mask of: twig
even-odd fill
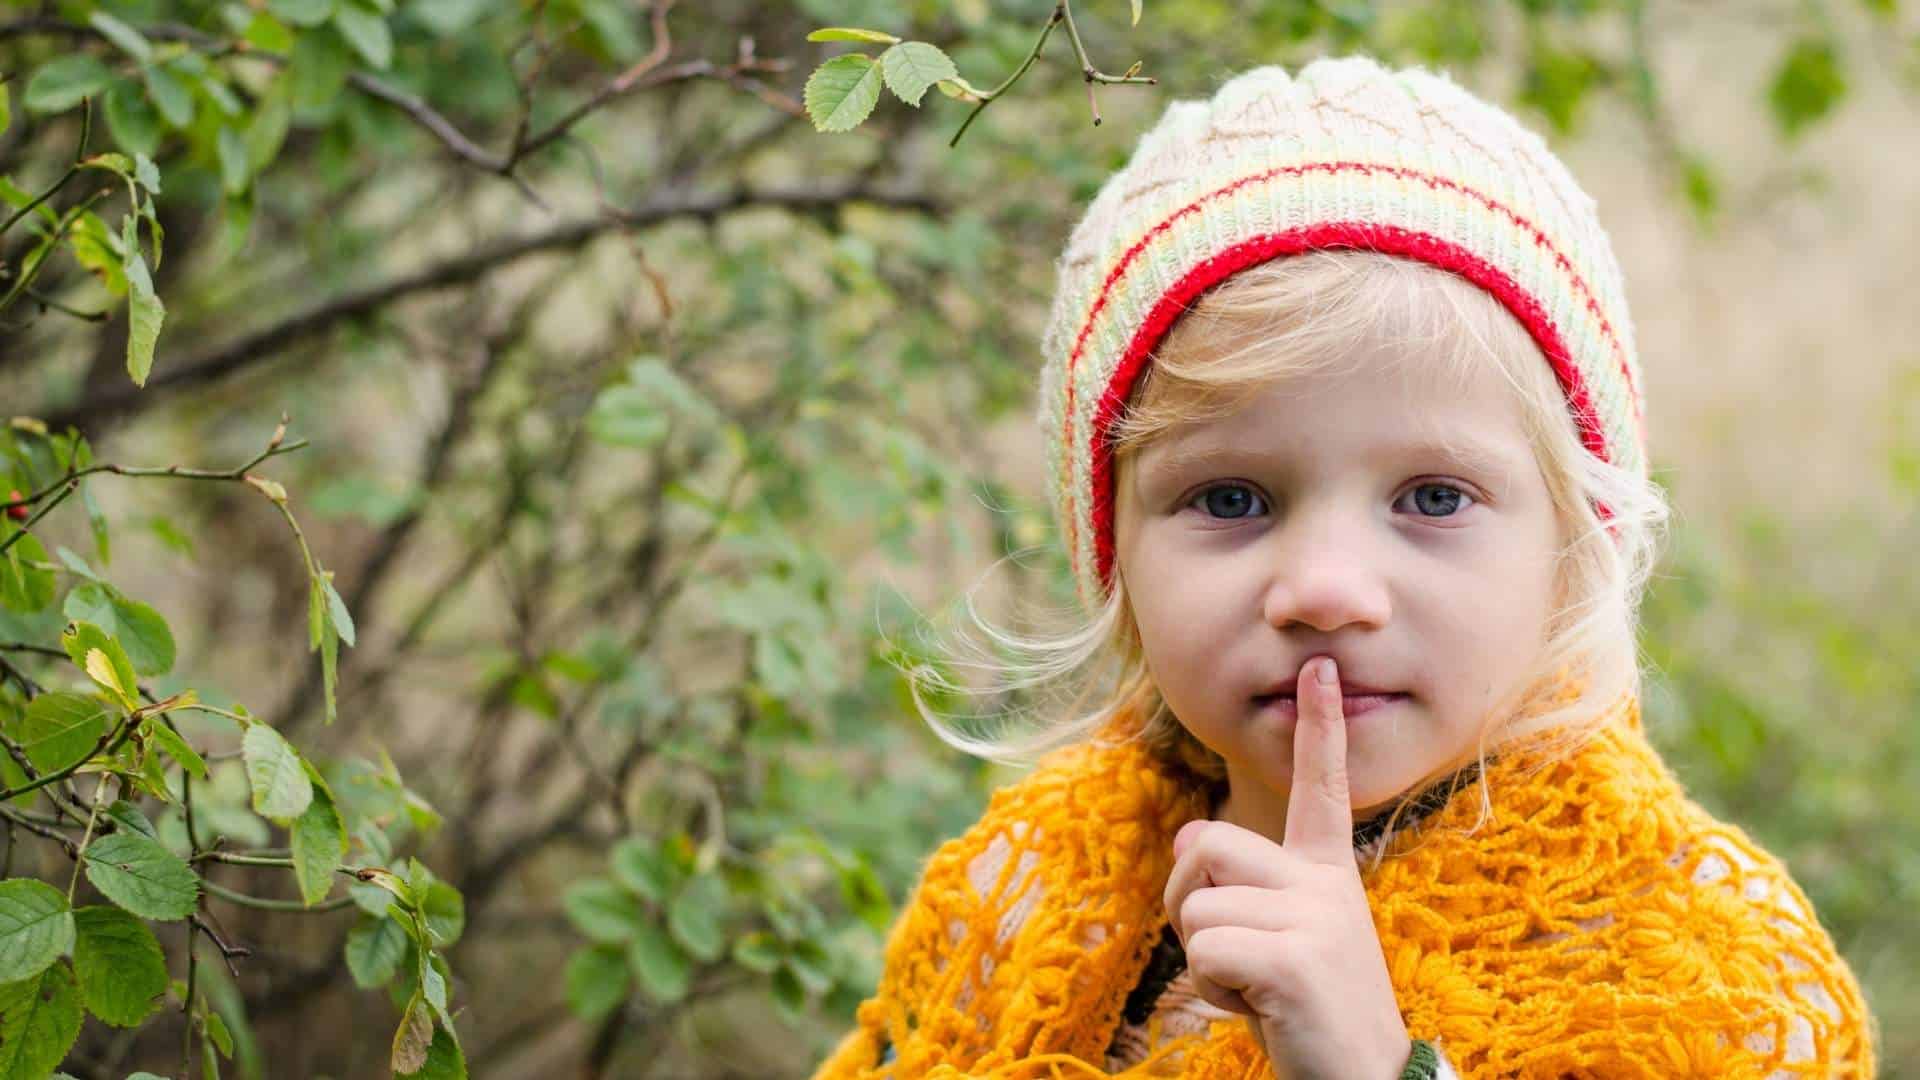
[[[1034,64],[1054,27],[1064,21],[1084,78],[1088,85],[1089,100],[1095,126],[1101,123],[1096,103],[1092,95],[1092,85],[1096,83],[1157,85],[1157,79],[1147,76],[1138,76],[1131,73],[1117,76],[1101,72],[1091,63],[1072,17],[1069,0],[1058,0],[1044,24],[1032,49],[1019,67],[996,87],[981,93],[977,102],[949,142],[949,147],[954,146],[977,117],[990,103],[999,97]]]
[[[111,463],[73,469],[71,465],[61,478],[23,497],[0,504],[0,511],[20,506],[36,506],[34,512],[20,527],[19,531],[0,542],[0,554],[27,534],[33,525],[49,513],[77,489],[79,480],[91,475],[103,473],[132,477],[156,477],[199,480],[250,482],[249,471],[267,459],[302,449],[309,444],[303,439],[282,446],[288,417],[283,413],[279,425],[263,451],[243,465],[227,470],[210,470],[178,466],[154,467],[125,466]]]
[[[69,857],[77,861],[80,856],[80,849],[73,840],[29,818],[22,812],[8,806],[0,805],[0,816],[6,819],[11,826],[17,826],[58,844]]]
[[[189,920],[193,928],[206,936],[218,948],[227,964],[231,975],[237,979],[239,975],[238,967],[232,962],[237,958],[245,958],[252,955],[252,950],[244,946],[230,945],[223,941],[211,926],[198,915],[189,915]]]
[[[38,196],[22,206],[0,225],[0,235],[8,232],[16,223],[51,197],[63,187],[81,170],[91,132],[92,116],[92,98],[87,98],[82,101],[80,134],[72,162],[67,171],[52,185]]]

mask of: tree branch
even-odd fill
[[[768,207],[803,213],[827,213],[856,202],[941,216],[947,208],[929,194],[854,187],[835,190],[735,190],[716,194],[666,197],[633,209],[566,222],[542,231],[500,241],[463,255],[338,296],[187,361],[161,363],[144,389],[126,384],[74,406],[45,414],[45,422],[56,431],[71,425],[84,429],[143,410],[172,391],[218,380],[263,361],[342,322],[361,317],[416,294],[435,292],[466,284],[529,256],[573,250],[607,232],[642,229],[670,220],[690,218],[708,221],[739,210]]]

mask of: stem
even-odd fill
[[[97,783],[85,832],[81,841],[76,850],[74,866],[67,893],[68,906],[72,907],[72,900],[81,870],[82,862],[78,855],[83,854],[90,841],[97,819],[102,797],[112,777],[111,775],[103,777]]]
[[[33,515],[19,525],[19,531],[0,543],[1,554],[30,531],[31,527],[74,492],[80,479],[98,473],[110,473],[121,476],[245,482],[248,471],[269,458],[304,448],[310,444],[304,438],[281,446],[277,431],[274,440],[259,454],[245,464],[231,470],[213,470],[186,468],[180,466],[144,467],[104,464],[77,470],[71,468],[58,480],[20,499],[0,503],[0,511],[18,506],[37,504]]]
[[[355,901],[350,895],[323,902],[310,907],[298,900],[285,900],[257,897],[230,890],[210,880],[203,879],[202,884],[207,892],[235,904],[263,910],[311,913],[315,914],[334,911],[354,905]]]
[[[73,163],[59,180],[36,198],[19,209],[0,225],[0,236],[9,231],[20,219],[50,198],[80,171],[80,162],[84,159],[91,128],[92,100],[87,98],[82,105],[80,138],[75,153]]]
[[[244,854],[219,851],[203,851],[192,857],[196,861],[210,861],[238,865],[290,868],[294,866],[293,860],[289,857]]]
[[[994,100],[1008,88],[1030,68],[1037,58],[1054,26],[1064,19],[1065,3],[1061,0],[1050,14],[1039,35],[1034,46],[1022,64],[999,85],[985,93],[949,142],[950,147],[954,146],[979,114]]]

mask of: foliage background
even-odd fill
[[[308,572],[275,509],[244,485],[97,477],[89,487],[113,533],[102,552],[77,501],[35,526],[170,622],[179,660],[151,689],[250,707],[344,787],[384,753],[431,810],[395,827],[394,864],[416,855],[463,896],[464,930],[449,948],[455,1018],[472,1072],[513,1077],[553,1068],[621,1076],[805,1075],[876,980],[883,934],[926,852],[967,825],[1008,770],[957,758],[923,730],[893,664],[927,655],[917,612],[940,612],[1005,553],[982,596],[994,616],[1016,595],[1070,600],[1050,538],[1030,400],[1054,254],[1083,203],[1170,98],[1206,97],[1232,70],[1356,47],[1440,64],[1547,132],[1598,202],[1625,268],[1646,371],[1655,466],[1679,507],[1674,548],[1648,604],[1649,723],[1696,797],[1786,858],[1869,990],[1888,1076],[1920,1070],[1919,664],[1920,314],[1909,300],[1920,219],[1916,18],[1892,1],[1772,4],[1565,0],[1243,4],[1149,0],[1137,28],[1117,0],[1075,9],[1090,55],[1110,73],[1139,60],[1159,85],[1100,87],[1098,128],[1064,39],[949,147],[968,106],[930,92],[917,111],[889,97],[851,134],[819,134],[798,113],[806,74],[849,46],[805,41],[820,26],[868,26],[942,46],[977,88],[1018,67],[1053,5],[1042,0],[813,0],[652,8],[598,0],[269,0],[261,5],[70,0],[0,14],[0,72],[12,94],[0,172],[31,193],[48,188],[72,161],[81,112],[28,104],[36,71],[85,53],[120,81],[95,119],[92,148],[146,152],[159,167],[165,256],[152,270],[167,316],[146,387],[127,380],[128,309],[111,277],[61,253],[26,299],[0,314],[0,412],[78,426],[101,462],[226,467],[256,455],[284,411],[307,448],[269,463],[359,629],[341,658],[338,721],[324,723],[318,665],[306,649]],[[342,956],[355,911],[260,911],[205,897],[200,908],[253,953],[228,968],[203,935],[195,979],[233,1033],[240,1076],[360,1076],[385,1070],[404,999],[360,987]],[[87,1021],[63,1069],[83,1078],[181,1068],[181,1000],[171,995],[136,1029]],[[234,725],[182,715],[179,726],[213,765],[201,797],[231,847],[272,847],[282,835],[249,807]],[[55,845],[10,829],[7,873],[66,884],[73,865]],[[299,896],[283,869],[211,864],[205,877],[259,897]],[[0,610],[0,643],[59,643],[59,604],[39,613]],[[66,688],[85,682],[51,656],[0,650],[22,672]],[[142,61],[94,28],[100,11],[147,35],[160,58]],[[184,924],[156,923],[173,977],[187,977]],[[0,235],[0,265],[17,274],[30,239],[24,227]],[[192,114],[177,125],[162,107],[169,73],[189,90]],[[116,230],[124,198],[98,204]]]

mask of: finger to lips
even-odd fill
[[[1347,732],[1337,668],[1332,657],[1319,657],[1304,664],[1296,684],[1297,718],[1293,739],[1293,773],[1289,797],[1284,844],[1287,849],[1328,858],[1350,858],[1353,823],[1347,769]]]

